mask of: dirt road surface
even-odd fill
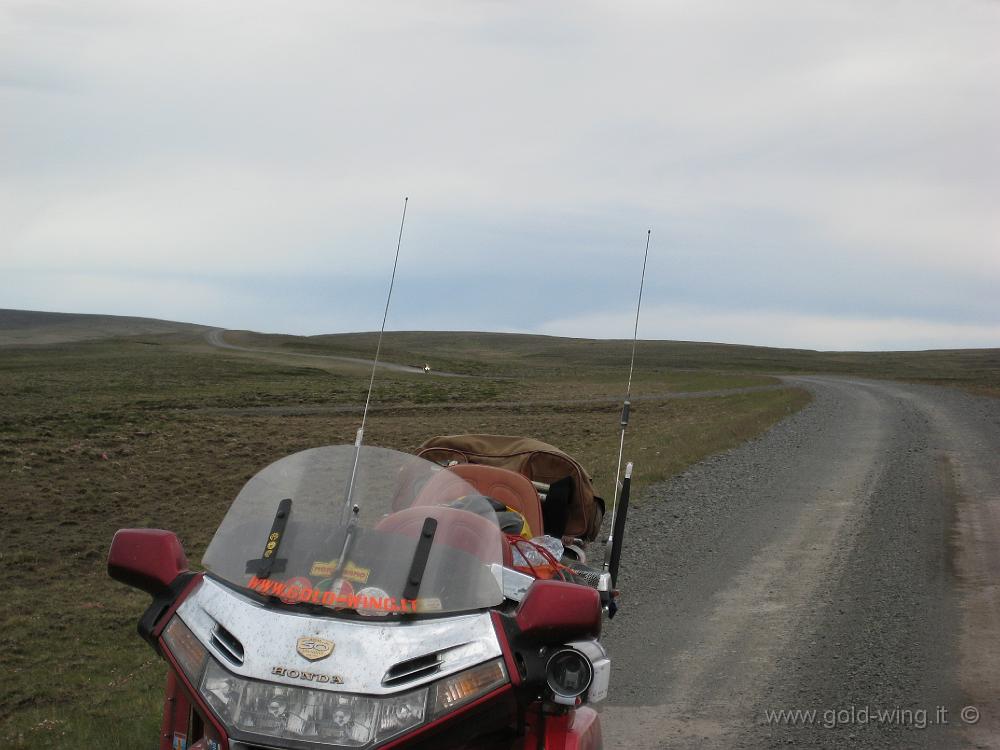
[[[205,332],[205,340],[214,347],[231,350],[259,354],[276,354],[291,359],[302,358],[315,359],[359,365],[371,368],[373,360],[345,356],[305,353],[242,346],[230,343],[225,337],[226,329],[213,329]],[[378,367],[390,371],[417,374],[425,374],[423,367],[412,366],[380,361]],[[459,373],[431,370],[430,374],[440,377],[470,377]]]
[[[815,394],[814,402],[758,439],[698,464],[670,482],[650,488],[631,511],[622,572],[623,609],[604,631],[614,665],[610,697],[602,712],[606,748],[1000,747],[1000,401],[939,387],[825,377],[787,378]]]

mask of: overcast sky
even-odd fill
[[[653,229],[640,336],[833,349],[1000,347],[1000,4],[994,0],[691,0],[651,3],[472,2],[438,3],[73,0],[62,2],[0,0],[0,307],[149,316],[239,328],[304,334],[378,329],[405,195],[411,196],[389,329],[504,330],[588,337],[630,337],[646,229]]]

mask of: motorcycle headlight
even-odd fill
[[[567,705],[574,705],[578,697],[584,694],[590,686],[593,679],[593,667],[588,657],[573,648],[565,648],[558,651],[550,657],[546,669],[546,681],[556,703]]]
[[[361,747],[373,742],[380,742],[424,722],[428,690],[424,688],[401,695],[381,698],[316,690],[308,688],[253,681],[233,676],[213,660],[207,665],[199,691],[224,723],[241,732],[282,739],[295,739],[345,747]]]
[[[238,733],[339,747],[359,747],[382,742],[444,715],[506,684],[508,679],[502,658],[486,662],[413,691],[389,696],[367,696],[245,679],[229,672],[220,665],[179,618],[175,616],[164,630],[164,642],[204,699],[223,722]]]
[[[246,680],[229,673],[210,658],[199,691],[223,722],[241,732],[274,738],[302,740],[341,747],[361,747],[386,740],[445,714],[505,684],[508,678],[501,659],[495,660],[443,679],[433,685],[399,695],[380,697],[322,691],[309,688]]]

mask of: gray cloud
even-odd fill
[[[777,344],[777,319],[802,338],[780,342],[810,347],[809,327],[795,321],[823,321],[823,339],[843,347],[942,345],[974,340],[985,346],[1000,320],[993,292],[1000,284],[1000,217],[994,207],[1000,187],[999,7],[983,2],[807,3],[771,0],[745,5],[719,2],[625,3],[443,3],[432,6],[310,3],[0,3],[0,305],[157,315],[232,326],[310,333],[370,326],[359,309],[370,303],[375,324],[403,194],[412,196],[402,271],[414,290],[389,318],[395,327],[486,328],[609,336],[630,302],[645,226],[654,226],[653,302],[693,325],[676,305],[714,319],[713,338]],[[671,337],[701,338],[661,325]]]

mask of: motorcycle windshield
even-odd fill
[[[504,598],[491,566],[502,564],[503,539],[492,504],[454,473],[422,458],[378,447],[330,446],[307,450],[280,459],[251,478],[241,490],[205,552],[202,563],[213,576],[286,605],[323,606],[333,615],[384,617],[431,615],[487,608],[499,604]]]

